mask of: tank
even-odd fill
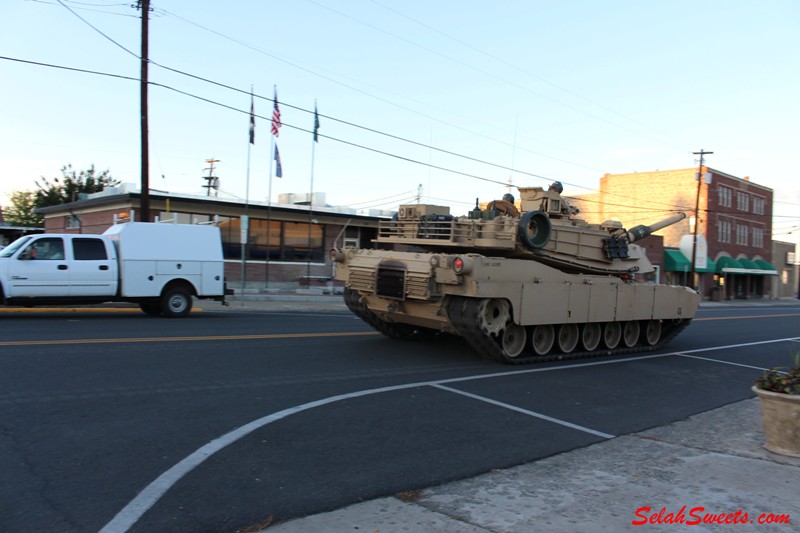
[[[394,219],[380,222],[374,249],[334,248],[330,255],[336,266],[335,278],[344,282],[344,300],[350,310],[381,333],[396,339],[417,339],[444,333],[462,336],[480,355],[506,363],[526,363],[653,350],[662,347],[690,323],[702,297],[689,287],[638,282],[634,276],[655,270],[637,241],[686,217],[682,212],[654,224],[625,229],[619,221],[588,224],[562,194],[562,187],[557,181],[546,190],[540,187],[521,187],[519,208],[510,194],[481,208],[478,201],[468,215],[454,217],[446,206],[419,204],[401,205]]]

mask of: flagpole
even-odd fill
[[[311,288],[311,279],[310,268],[312,256],[312,230],[311,232],[313,219],[312,217],[313,209],[314,172],[315,162],[315,147],[317,140],[317,134],[316,132],[318,119],[317,118],[317,103],[315,98],[315,116],[314,133],[312,136],[312,149],[311,168],[310,185],[309,204],[308,227],[308,247],[307,270],[307,278],[308,288]]]
[[[246,178],[245,212],[243,221],[240,217],[240,237],[241,259],[241,272],[242,296],[244,295],[246,280],[246,246],[249,221],[247,217],[248,213],[249,201],[250,165],[251,159],[251,146],[254,142],[254,127],[255,125],[253,95],[253,87],[251,84],[251,103],[250,128],[247,155]]]
[[[271,121],[271,140],[270,147],[268,201],[267,236],[266,247],[267,245],[265,265],[265,282],[266,288],[269,288],[270,245],[271,225],[272,182],[273,176],[273,159],[275,159],[277,147],[276,148],[275,139],[279,134],[279,129],[281,126],[280,117],[280,113],[278,105],[277,86],[274,84],[273,111]]]
[[[273,178],[274,140],[274,136],[270,136],[271,142],[270,144],[269,171],[268,202],[267,225],[266,253],[265,272],[265,288],[269,288],[270,253],[271,220],[272,176]]]

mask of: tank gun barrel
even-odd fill
[[[627,233],[628,238],[631,243],[635,242],[644,238],[659,230],[676,223],[686,218],[686,213],[681,212],[648,226],[644,225],[640,225],[630,229]]]

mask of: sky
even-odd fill
[[[153,0],[149,23],[149,95],[150,188],[174,193],[205,194],[206,159],[214,159],[222,197],[262,203],[283,193],[325,192],[327,204],[387,210],[418,201],[450,206],[454,214],[465,214],[476,202],[500,198],[512,186],[545,186],[558,179],[569,195],[595,192],[604,173],[627,173],[695,167],[700,149],[712,152],[704,162],[712,168],[775,189],[774,239],[794,242],[800,240],[800,151],[796,148],[800,118],[800,3],[795,0],[549,1],[283,0],[213,2],[205,0]],[[67,163],[79,170],[93,165],[125,183],[140,184],[140,14],[128,0],[3,0],[0,4],[0,146],[0,205],[6,205],[13,190],[35,190],[37,179],[58,177]],[[270,133],[273,93],[276,89],[283,124],[276,139]],[[250,89],[255,95],[255,145],[248,144]],[[274,177],[272,142],[278,144],[284,177]],[[312,139],[314,103],[319,110],[319,141]],[[96,72],[104,75],[39,65],[31,62]]]

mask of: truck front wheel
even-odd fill
[[[164,315],[168,317],[184,317],[188,315],[192,308],[192,297],[190,291],[184,287],[180,286],[174,286],[169,288],[162,294],[161,303],[161,308]]]

